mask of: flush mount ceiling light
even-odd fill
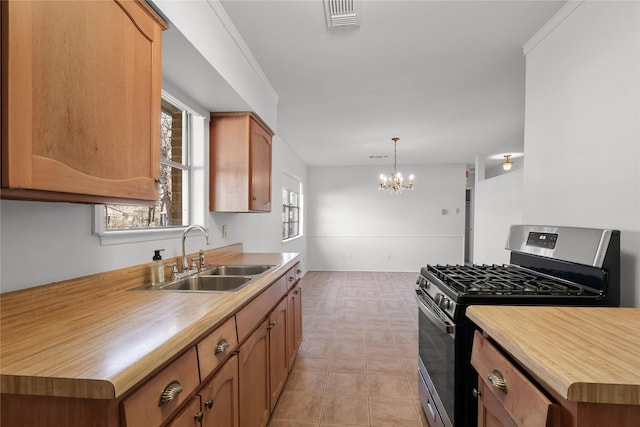
[[[504,155],[505,160],[502,164],[503,169],[506,171],[512,170],[511,169],[513,164],[510,160],[511,155]]]
[[[328,28],[343,26],[358,26],[360,22],[359,14],[360,4],[360,0],[324,0],[325,11]]]
[[[391,139],[394,143],[394,163],[393,172],[389,176],[382,174],[380,176],[379,186],[378,189],[387,191],[393,193],[399,193],[406,189],[411,190],[414,188],[413,181],[414,178],[412,174],[409,177],[409,184],[407,185],[404,184],[402,175],[397,171],[397,143],[399,139],[397,136]]]

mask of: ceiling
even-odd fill
[[[255,1],[222,0],[222,5],[279,96],[277,133],[309,166],[370,165],[388,164],[393,158],[392,137],[398,137],[398,164],[464,163],[473,164],[476,158],[523,152],[525,60],[521,47],[566,1],[437,1],[365,0],[360,2],[360,26],[327,28],[323,0]]]

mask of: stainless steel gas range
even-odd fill
[[[510,251],[510,265],[428,265],[422,268],[418,278],[416,291],[419,309],[419,389],[422,406],[431,427],[477,426],[477,401],[474,395],[477,384],[477,374],[470,363],[472,341],[474,326],[465,316],[466,308],[471,305],[551,305],[618,306],[620,297],[620,232],[614,230],[528,225],[512,225],[509,231],[505,248]]]

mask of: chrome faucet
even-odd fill
[[[206,244],[210,246],[210,240],[208,230],[199,225],[192,225],[187,227],[183,233],[182,240],[182,261],[183,273],[189,273],[189,265],[187,259],[185,248],[185,242],[188,232],[194,229],[198,229],[203,233],[206,238]]]

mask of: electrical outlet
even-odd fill
[[[227,239],[227,225],[222,225],[222,239]]]

